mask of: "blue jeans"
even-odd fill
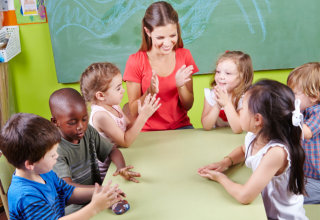
[[[307,193],[307,196],[304,196],[304,203],[307,204],[320,204],[320,180],[318,180],[310,178],[306,178],[307,182],[305,186],[305,189]]]

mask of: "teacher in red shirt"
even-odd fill
[[[187,112],[192,106],[194,101],[192,75],[199,71],[189,50],[183,47],[179,22],[177,13],[169,3],[162,1],[151,4],[148,8],[142,21],[142,43],[138,52],[129,56],[126,66],[123,79],[126,81],[129,101],[129,108],[132,116],[136,117],[138,114],[138,99],[142,103],[148,93],[155,94],[160,97],[161,107],[149,118],[144,127],[143,131],[193,128],[189,118]]]

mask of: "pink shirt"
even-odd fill
[[[179,99],[178,91],[176,86],[175,75],[178,69],[183,65],[189,66],[190,65],[194,65],[193,74],[199,71],[189,50],[184,48],[178,48],[176,51],[176,62],[174,70],[170,75],[163,77],[158,76],[159,82],[159,92],[156,97],[160,97],[161,106],[148,120],[143,128],[143,131],[160,130],[166,130],[175,129],[186,126],[191,125],[189,117],[187,116],[187,112],[182,106]],[[126,81],[136,82],[141,84],[142,94],[144,94],[149,87],[151,82],[152,70],[148,58],[147,53],[139,50],[138,52],[129,56],[124,73],[123,79]]]

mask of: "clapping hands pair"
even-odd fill
[[[215,99],[215,100],[219,106],[221,109],[221,107],[225,107],[229,101],[230,102],[232,103],[231,96],[228,92],[226,86],[218,86],[218,85],[214,87]]]
[[[184,65],[176,72],[175,79],[177,88],[184,86],[187,82],[191,80],[191,76],[193,72],[194,67],[191,65],[188,66]],[[152,71],[152,75],[151,79],[150,86],[148,89],[148,92],[152,94],[157,94],[159,91],[159,81],[156,73],[154,72],[156,71]]]

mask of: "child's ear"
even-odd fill
[[[95,93],[95,97],[96,99],[102,101],[100,100],[104,100],[104,94],[100,91],[99,91]]]
[[[258,127],[259,128],[263,126],[263,118],[261,114],[258,113],[254,115],[254,123],[255,127]]]
[[[57,119],[55,117],[51,117],[51,122],[54,123],[58,128],[59,126]]]
[[[315,105],[315,104],[319,103],[320,99],[317,97],[310,97],[310,101]]]
[[[29,170],[33,170],[34,168],[34,163],[32,163],[28,160],[26,160],[24,164],[26,169]]]

